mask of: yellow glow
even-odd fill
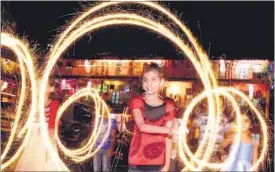
[[[253,84],[249,84],[248,88],[249,90],[249,98],[252,99],[253,99],[254,89],[254,88]]]
[[[55,138],[59,147],[65,154],[66,155],[76,162],[81,162],[93,156],[101,147],[107,138],[108,136],[108,132],[111,128],[111,117],[108,110],[107,106],[104,101],[105,100],[102,100],[96,89],[90,88],[85,88],[80,90],[63,103],[59,109],[57,113],[57,115],[55,125],[56,130],[55,131]],[[95,102],[95,123],[93,132],[90,137],[88,141],[83,147],[76,149],[71,150],[71,149],[66,148],[62,143],[58,135],[58,122],[61,117],[63,113],[67,108],[67,107],[75,101],[86,96],[90,96],[92,97],[94,102]],[[100,145],[97,147],[94,146],[95,142],[98,137],[101,126],[103,121],[101,117],[105,116],[104,115],[104,114],[108,114],[108,128],[104,137]],[[98,125],[99,120],[100,118],[100,125]]]
[[[126,83],[127,82],[117,80],[105,80],[104,83],[110,85],[116,85],[114,86],[125,85]]]
[[[89,60],[85,60],[84,64],[85,68],[85,70],[88,74],[91,70],[91,66],[89,62]]]
[[[225,60],[222,60],[221,58],[220,63],[220,72],[224,73],[225,72],[226,72]]]
[[[91,88],[92,87],[92,83],[93,82],[89,81],[87,83],[87,88]]]
[[[127,108],[123,108],[125,109],[123,110],[121,118],[122,118],[122,131],[126,131],[126,133],[133,135],[134,133],[128,130],[126,125],[126,121],[127,123],[129,119],[130,118],[128,114],[128,109],[129,111],[128,106]]]
[[[194,169],[194,165],[190,164],[185,153],[187,153],[188,157],[190,157],[197,163],[203,163],[206,167],[218,169],[224,165],[224,163],[230,163],[234,158],[234,154],[236,153],[238,146],[233,150],[225,162],[223,163],[207,163],[198,159],[197,158],[197,157],[193,155],[188,146],[186,140],[186,134],[181,130],[185,131],[182,127],[184,127],[187,125],[187,121],[192,111],[196,104],[200,102],[203,98],[207,96],[207,94],[217,94],[217,93],[224,96],[230,100],[236,113],[237,123],[237,133],[236,140],[234,140],[238,143],[240,138],[241,124],[242,126],[240,119],[240,111],[237,103],[233,97],[233,96],[228,93],[232,93],[235,94],[241,97],[251,108],[255,113],[260,123],[261,127],[263,131],[267,131],[267,126],[264,119],[260,113],[246,95],[236,89],[227,87],[221,87],[209,92],[205,91],[197,97],[193,99],[193,100],[188,107],[185,112],[183,116],[182,123],[182,125],[179,133],[183,133],[183,135],[180,135],[179,140],[179,150],[180,156],[189,169]],[[259,158],[255,164],[251,167],[251,171],[255,170],[259,165],[259,164],[263,162],[267,152],[268,146],[268,134],[267,132],[263,132],[263,138],[262,142],[264,146],[263,147],[262,151]]]
[[[84,61],[84,65],[87,69],[90,65],[88,60],[87,60]]]
[[[176,95],[180,93],[180,89],[179,85],[173,85],[168,88],[168,92],[173,95]]]
[[[18,104],[16,106],[16,111],[15,120],[12,127],[10,136],[8,140],[7,144],[1,156],[1,170],[5,169],[14,162],[15,162],[23,150],[29,139],[32,127],[32,124],[34,119],[34,115],[36,111],[37,92],[37,88],[35,72],[35,68],[33,62],[33,55],[31,54],[27,44],[9,33],[1,32],[1,46],[4,46],[11,50],[18,58],[19,64],[22,80],[21,87]],[[29,79],[31,84],[30,86],[32,95],[31,96],[31,103],[29,112],[24,112],[25,113],[29,113],[28,119],[26,123],[17,136],[17,137],[21,138],[24,133],[27,133],[23,139],[22,143],[16,151],[12,157],[6,160],[6,156],[10,149],[16,133],[20,119],[21,115],[23,112],[22,107],[25,100],[26,86],[26,79]],[[25,68],[27,69],[28,74],[27,76]]]
[[[1,92],[5,90],[7,88],[8,84],[8,83],[9,82],[5,81],[4,81],[2,86],[1,84]]]

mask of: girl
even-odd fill
[[[169,171],[170,160],[171,158],[172,144],[171,135],[172,135],[177,133],[177,129],[172,127],[174,119],[176,115],[176,107],[174,102],[170,99],[163,99],[159,94],[164,84],[164,80],[163,73],[157,64],[151,64],[149,67],[145,68],[142,78],[142,87],[144,91],[144,95],[133,98],[130,102],[130,110],[135,122],[134,127],[134,132],[130,147],[128,162],[129,164],[129,172],[150,171]]]
[[[251,122],[247,113],[245,113],[241,115],[242,125],[241,137],[239,146],[234,157],[234,160],[229,162],[225,163],[225,166],[220,170],[223,171],[252,171],[250,170],[253,164],[257,161],[258,155],[258,149],[259,145],[258,141],[254,140],[250,131],[251,126]],[[222,159],[223,161],[226,157],[226,153],[224,149],[229,145],[233,144],[230,150],[232,150],[234,146],[237,146],[235,141],[235,144],[234,141],[234,137],[233,137],[226,139],[219,147],[219,151],[222,155]]]

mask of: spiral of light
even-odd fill
[[[28,142],[36,110],[37,92],[36,83],[35,68],[33,62],[33,55],[29,52],[31,51],[28,47],[27,43],[21,41],[13,35],[5,32],[1,32],[1,46],[6,47],[14,53],[18,59],[21,77],[21,87],[18,104],[14,107],[16,107],[15,121],[11,129],[11,133],[6,146],[1,156],[1,169],[3,170],[13,163],[19,156]],[[26,89],[27,85],[26,79],[29,79],[31,83],[31,102],[29,114],[28,119],[24,126],[21,130],[17,137],[22,137],[26,133],[25,137],[23,139],[22,144],[18,148],[12,157],[5,161],[4,161],[9,151],[14,140],[16,135],[16,131],[18,128],[18,124],[21,118],[22,113],[27,113],[22,110],[24,101],[26,100]],[[28,73],[26,75],[26,68]]]
[[[108,137],[108,134],[111,128],[111,119],[109,111],[103,99],[101,98],[96,89],[90,88],[84,88],[82,89],[81,89],[73,95],[68,98],[61,106],[58,110],[56,119],[55,128],[56,128],[55,133],[55,138],[59,147],[65,154],[65,155],[69,157],[76,162],[81,162],[93,156],[103,145],[103,144]],[[93,99],[94,103],[95,115],[95,122],[93,128],[94,128],[92,133],[87,142],[83,147],[76,149],[69,149],[64,146],[60,139],[58,135],[58,122],[61,117],[63,113],[68,107],[71,104],[82,97],[86,97],[84,96],[89,96]],[[108,122],[108,127],[106,133],[98,146],[95,146],[95,142],[98,137],[99,136],[103,121],[104,115],[105,114],[107,114]]]

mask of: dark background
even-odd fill
[[[185,22],[203,46],[208,53],[210,47],[210,57],[215,59],[225,54],[227,59],[268,59],[273,60],[274,56],[274,2],[260,2],[250,1],[238,2],[234,1],[228,2],[201,2],[197,1],[191,2],[186,1],[182,2],[162,2],[173,11],[176,12],[183,22]],[[120,58],[132,58],[156,56],[162,56],[166,58],[181,58],[184,56],[178,51],[166,40],[157,35],[139,28],[125,26],[117,28],[106,28],[91,34],[92,38],[89,43],[89,36],[87,36],[76,43],[74,47],[67,51],[64,58],[90,58],[104,56],[114,56]],[[1,2],[7,17],[17,22],[17,32],[21,35],[27,36],[28,41],[39,43],[38,48],[46,51],[47,45],[57,32],[58,27],[59,28],[72,18],[74,12],[81,9],[81,5],[89,4],[94,2],[19,2],[14,1],[10,2]]]

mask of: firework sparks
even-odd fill
[[[128,130],[126,125],[126,121],[128,121],[130,117],[129,118],[128,111],[128,107],[124,108],[124,109],[121,115],[122,125],[122,132],[124,132],[124,131],[129,134],[133,135],[134,133]]]
[[[163,25],[153,20],[144,18],[144,17],[129,13],[123,14],[125,13],[119,13],[117,14],[107,15],[95,18],[90,21],[88,21],[79,26],[75,30],[71,31],[69,35],[62,40],[62,44],[60,44],[58,48],[53,48],[55,49],[54,53],[50,55],[49,62],[45,72],[45,76],[46,75],[50,74],[51,69],[60,55],[76,40],[83,36],[87,33],[99,28],[109,26],[126,24],[129,25],[136,25],[142,27],[144,27],[163,35],[178,46],[182,51],[184,51],[193,63],[195,67],[199,72],[202,66],[191,49],[176,35]],[[208,90],[211,90],[211,86],[210,82],[209,77],[206,77],[207,72],[200,72],[199,74],[204,84]],[[212,140],[211,139],[211,143],[207,148],[207,152],[211,152],[214,146],[215,134]],[[214,114],[216,114],[215,110],[214,112],[215,107],[212,107],[210,113],[214,115],[210,116],[211,120],[209,121],[215,121]],[[212,97],[209,97],[210,101],[210,105],[214,106],[213,99]],[[204,160],[208,158],[210,153],[207,153],[203,158]],[[45,82],[42,86],[48,85]],[[214,127],[215,131],[217,134],[217,129]],[[208,128],[212,129],[210,124]],[[41,86],[41,91],[44,90]],[[44,78],[45,81],[48,82]],[[40,99],[43,100],[44,98]],[[39,104],[42,105],[42,103]]]
[[[58,130],[56,130],[55,131],[55,138],[58,144],[58,145],[65,154],[66,155],[76,162],[81,162],[93,156],[101,147],[107,138],[108,136],[108,132],[111,128],[111,117],[109,112],[107,106],[96,90],[92,88],[85,88],[80,90],[69,98],[67,101],[62,104],[57,113],[56,122],[54,127],[58,129],[58,122],[61,117],[62,113],[67,109],[67,107],[75,101],[81,98],[81,97],[88,96],[92,97],[93,100],[95,104],[95,120],[94,129],[92,134],[87,143],[82,147],[78,149],[71,150],[67,148],[64,146],[59,138],[58,134]],[[103,138],[103,140],[101,141],[100,145],[95,148],[94,146],[95,142],[98,137],[103,120],[104,116],[104,114],[107,114],[108,122],[108,127],[106,133]],[[100,120],[100,125],[99,122],[99,118]]]
[[[18,58],[20,68],[20,72],[22,77],[21,90],[18,103],[16,112],[15,121],[13,126],[11,130],[11,133],[6,146],[1,156],[1,164],[2,170],[12,164],[19,156],[27,143],[30,136],[30,132],[32,127],[32,124],[36,110],[37,93],[36,82],[35,69],[33,63],[33,57],[30,52],[30,50],[27,45],[27,44],[21,41],[14,36],[8,33],[2,32],[1,35],[1,45],[8,48],[15,53]],[[22,112],[23,104],[25,100],[26,86],[26,79],[29,78],[31,83],[31,92],[32,94],[31,99],[31,103],[28,120],[18,135],[19,139],[27,130],[27,133],[23,140],[22,144],[19,147],[15,153],[11,158],[4,162],[7,154],[8,153],[15,138],[16,133]],[[26,66],[28,74],[26,76],[26,71],[25,66]]]
[[[180,127],[183,127],[187,125],[187,121],[190,115],[190,114],[197,103],[198,103],[209,94],[215,94],[217,93],[226,97],[232,104],[236,112],[237,124],[237,128],[236,143],[239,143],[240,139],[241,124],[240,117],[240,112],[239,107],[237,103],[230,93],[236,94],[246,101],[247,103],[255,113],[260,123],[261,127],[263,131],[267,131],[267,126],[263,117],[261,113],[257,110],[253,104],[246,95],[239,91],[239,90],[232,88],[220,87],[216,89],[209,92],[206,91],[201,94],[195,98],[193,100],[187,108],[183,116],[182,122],[182,126]],[[185,154],[185,150],[189,157],[197,163],[203,163],[206,167],[218,169],[225,163],[229,163],[234,158],[230,158],[236,153],[237,149],[234,149],[227,160],[223,163],[208,163],[199,159],[198,160],[196,155],[195,157],[190,150],[187,144],[186,139],[186,135],[180,135],[179,144],[179,148],[180,156],[189,169],[195,169],[195,167],[189,163]],[[266,155],[268,148],[268,134],[267,132],[263,132],[263,141],[262,139],[263,146],[262,151],[258,160],[251,168],[252,171],[256,169],[264,160],[264,158]],[[236,148],[238,147],[237,145]]]

